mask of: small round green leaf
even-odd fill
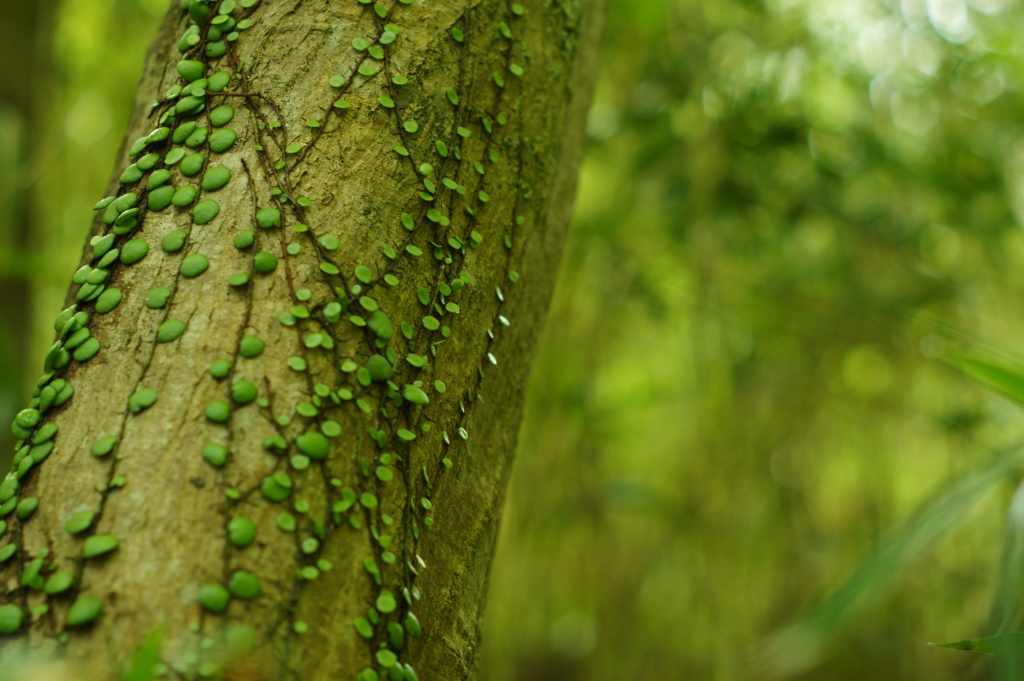
[[[180,267],[180,271],[182,275],[189,278],[198,276],[205,272],[209,266],[209,261],[203,254],[191,254],[183,259]]]
[[[125,243],[120,252],[120,261],[126,265],[131,265],[143,259],[149,253],[149,243],[142,239],[132,239]]]
[[[216,167],[207,170],[203,178],[201,185],[204,190],[209,191],[215,191],[225,186],[229,181],[231,177],[231,171],[225,167]]]
[[[83,548],[83,558],[91,558],[106,554],[118,548],[119,542],[117,538],[112,535],[107,534],[105,535],[94,535],[87,538],[84,543]]]
[[[219,214],[220,208],[218,201],[210,199],[199,202],[193,209],[193,216],[195,224],[200,225],[209,223]]]

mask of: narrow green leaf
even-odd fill
[[[129,667],[122,677],[122,681],[153,681],[155,667],[159,661],[164,637],[163,631],[159,629],[153,629],[137,649]]]
[[[994,451],[987,462],[968,475],[959,475],[947,486],[921,505],[903,529],[880,541],[878,549],[864,560],[842,584],[791,624],[771,637],[767,643],[763,663],[780,675],[793,675],[812,668],[831,644],[837,643],[844,627],[861,606],[880,595],[916,561],[920,560],[944,538],[970,518],[971,511],[999,482],[1019,473],[1024,460],[1024,446],[1018,445]]]
[[[974,380],[1016,402],[1024,406],[1024,365],[992,354],[982,354],[974,350],[973,352],[949,352],[942,358],[949,364]]]
[[[981,638],[928,644],[933,646],[957,650],[978,652],[1009,656],[1024,657],[1024,631],[1010,634]]]

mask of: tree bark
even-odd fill
[[[600,3],[593,0],[416,0],[380,3],[279,0],[203,3],[170,11],[149,54],[120,164],[107,193],[118,200],[99,209],[68,304],[40,387],[11,429],[25,441],[0,492],[4,522],[0,572],[7,605],[0,609],[0,659],[64,657],[74,679],[116,679],[134,657],[140,670],[154,650],[170,678],[288,679],[472,678],[489,568],[532,353],[549,301],[570,211],[594,71]],[[162,633],[159,649],[142,643]],[[187,205],[186,185],[200,190]]]

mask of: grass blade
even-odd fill
[[[784,678],[813,668],[829,645],[838,638],[843,626],[855,615],[857,607],[873,597],[877,597],[906,569],[968,518],[971,510],[998,482],[1019,471],[1024,463],[1024,447],[1017,445],[993,453],[990,460],[972,473],[955,481],[924,504],[902,530],[883,540],[879,549],[862,563],[833,593],[822,600],[796,621],[771,637],[762,653],[765,659],[759,660],[777,678]]]
[[[944,355],[943,359],[949,364],[971,378],[985,386],[1024,406],[1024,364],[991,354],[984,354],[977,352],[965,352],[953,351]]]

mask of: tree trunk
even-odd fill
[[[464,679],[473,676],[487,577],[534,344],[548,304],[570,211],[595,61],[599,1],[590,0],[399,0],[393,3],[224,0],[218,5],[193,0],[191,8],[171,10],[152,46],[109,204],[101,206],[54,345],[40,389],[12,428],[25,442],[0,490],[6,524],[0,543],[0,574],[8,603],[0,609],[1,659],[66,657],[73,679],[114,679],[134,659],[143,679],[154,651],[171,678]]]

